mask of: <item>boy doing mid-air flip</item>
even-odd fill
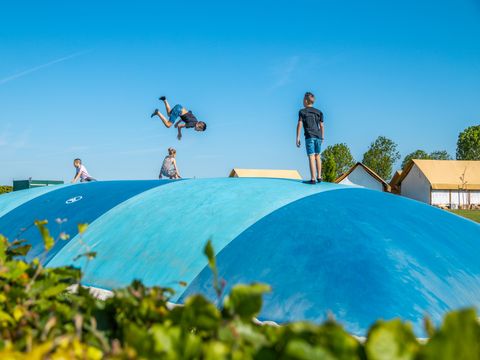
[[[171,108],[165,96],[158,98],[164,102],[167,114],[170,118],[168,119],[156,109],[152,114],[151,117],[158,116],[162,121],[167,128],[170,128],[173,124],[178,130],[178,134],[177,136],[178,140],[181,140],[182,136],[181,128],[193,128],[197,131],[205,131],[207,127],[205,122],[198,121],[191,111],[187,111],[183,106],[178,104]],[[181,119],[174,123],[179,117]]]
[[[304,108],[299,111],[299,115],[296,133],[296,143],[297,147],[300,147],[300,132],[303,124],[304,130],[305,142],[307,155],[309,159],[309,164],[311,177],[310,184],[314,184],[322,181],[321,172],[321,160],[320,156],[322,143],[324,138],[323,113],[319,110],[313,107],[315,101],[315,97],[311,92],[307,92],[304,97],[303,102]]]

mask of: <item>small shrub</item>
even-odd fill
[[[13,191],[13,187],[12,186],[2,185],[4,186],[0,186],[0,195],[4,193],[7,193]]]

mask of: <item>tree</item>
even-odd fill
[[[406,155],[402,163],[402,169],[404,169],[410,160],[417,159],[421,159],[442,160],[450,160],[452,159],[448,152],[444,150],[431,152],[430,154],[429,154],[422,150],[417,150],[407,155]]]
[[[467,128],[459,134],[457,142],[456,159],[459,160],[480,160],[480,125],[476,125]]]
[[[430,159],[430,155],[424,151],[422,150],[417,150],[405,156],[401,166],[403,170],[406,166],[408,164],[410,160],[415,159]]]
[[[440,150],[442,151],[435,151],[431,153],[430,154],[430,158],[434,160],[452,160],[452,158],[448,152],[444,150]]]
[[[328,182],[334,182],[337,177],[337,169],[335,160],[332,154],[328,154],[323,164],[322,170],[323,174],[323,179]]]
[[[355,161],[352,155],[348,146],[344,143],[339,143],[327,147],[322,153],[322,162],[326,163],[329,156],[332,156],[336,166],[335,177],[336,178],[349,170],[355,163]],[[325,166],[322,172],[322,176],[326,178],[325,171]]]
[[[381,177],[386,180],[390,179],[392,171],[393,165],[396,161],[400,159],[400,154],[397,149],[397,144],[391,140],[383,136],[379,136],[370,146],[368,150],[364,154],[362,162],[374,171]]]

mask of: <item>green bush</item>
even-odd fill
[[[11,186],[4,185],[0,185],[0,195],[4,193],[7,193],[13,191],[13,187]]]
[[[235,285],[220,309],[200,295],[189,297],[183,306],[169,308],[168,303],[173,294],[173,289],[160,287],[147,287],[137,280],[126,288],[114,291],[113,296],[105,301],[94,298],[87,289],[80,287],[74,292],[70,287],[81,282],[81,271],[72,267],[44,268],[38,260],[27,263],[21,259],[30,249],[23,241],[10,241],[0,236],[0,359],[193,359],[375,359],[459,359],[480,359],[480,327],[474,310],[468,309],[450,313],[440,328],[436,330],[427,318],[426,328],[431,338],[428,342],[419,342],[415,337],[410,324],[398,320],[380,321],[373,325],[364,341],[351,336],[332,319],[320,325],[304,322],[290,323],[283,326],[260,325],[252,319],[260,313],[263,295],[271,290],[265,284]],[[218,279],[213,248],[209,242],[204,250],[214,274],[217,293],[220,297],[224,286]],[[53,243],[45,222],[35,222],[45,240],[45,248],[49,249]],[[92,260],[96,254],[88,251],[83,255]],[[78,228],[83,232],[87,226],[82,225]]]

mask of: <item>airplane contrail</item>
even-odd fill
[[[44,64],[39,65],[35,67],[31,68],[2,79],[0,79],[0,85],[4,84],[8,82],[24,76],[39,70],[53,65],[57,63],[77,57],[85,54],[91,51],[92,50],[87,50],[85,51],[79,52],[63,57],[57,59]]]

